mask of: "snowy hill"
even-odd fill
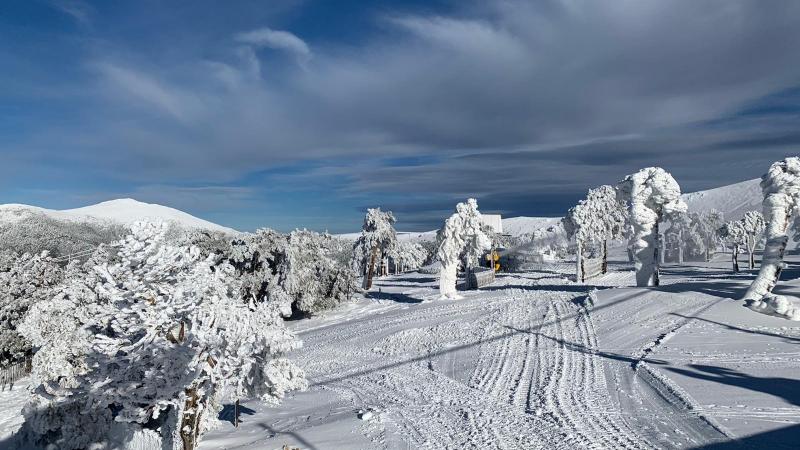
[[[745,212],[752,210],[760,211],[763,198],[760,186],[760,179],[754,179],[708,190],[683,194],[683,198],[689,207],[689,211],[701,211],[715,209],[723,212],[725,220],[735,220],[741,218]]]
[[[129,198],[108,201],[80,208],[64,210],[53,210],[19,204],[10,204],[0,205],[0,224],[14,222],[38,214],[42,214],[57,219],[81,222],[86,221],[107,221],[122,224],[127,224],[141,219],[160,220],[174,222],[187,228],[201,229],[225,232],[236,232],[235,230],[198,218],[176,209],[160,205],[141,202]]]

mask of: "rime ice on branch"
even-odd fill
[[[791,157],[773,163],[766,174],[762,176],[761,187],[764,195],[763,206],[763,214],[766,225],[765,234],[766,241],[759,273],[744,296],[748,302],[748,306],[757,311],[785,316],[800,321],[800,314],[786,305],[786,299],[770,295],[779,279],[783,264],[784,253],[787,245],[790,222],[800,199],[800,157]],[[798,220],[795,216],[795,228]]]
[[[686,210],[688,206],[681,200],[680,186],[670,174],[661,168],[655,167],[649,167],[627,177],[620,182],[617,187],[618,198],[629,205],[629,215],[633,230],[631,245],[634,253],[635,261],[637,286],[659,286],[658,267],[659,235],[658,226],[664,215]]]
[[[437,236],[438,244],[437,257],[441,263],[440,280],[440,291],[442,298],[459,298],[456,292],[457,270],[459,262],[463,258],[465,270],[478,265],[479,260],[483,252],[491,248],[491,240],[481,229],[481,216],[475,199],[469,199],[464,203],[458,203],[456,207],[456,213],[446,220],[444,227],[440,230]]]

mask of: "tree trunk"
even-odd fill
[[[746,293],[743,299],[759,301],[767,294],[771,292],[779,279],[783,264],[784,254],[788,240],[787,231],[791,217],[791,212],[794,205],[792,200],[787,194],[769,194],[764,201],[764,213],[766,225],[765,234],[766,240],[762,257],[761,267],[757,276]]]
[[[665,237],[662,232],[662,234],[659,234],[659,255],[660,259],[659,260],[659,264],[661,265],[665,264],[665,256],[666,252],[665,249],[666,241]]]
[[[608,272],[608,251],[607,240],[603,240],[603,252],[602,269],[602,273],[605,274]]]
[[[187,398],[184,405],[183,414],[179,431],[183,445],[183,450],[194,450],[198,443],[198,433],[202,406],[196,388],[190,388],[186,390]]]
[[[659,223],[661,219],[661,214],[659,211],[658,218],[654,226],[654,230],[653,230],[656,241],[657,240],[654,246],[654,254],[653,258],[654,262],[653,277],[653,286],[659,286],[660,282],[659,276],[660,266],[659,262],[661,257],[659,253],[661,246],[661,236],[659,232]]]
[[[755,266],[754,256],[755,244],[755,236],[750,236],[750,234],[747,238],[747,242],[748,260],[748,268],[752,270]]]
[[[581,283],[584,281],[583,266],[582,244],[580,240],[576,240],[576,281]]]
[[[684,254],[682,230],[679,230],[678,235],[678,262],[681,266],[684,262]]]
[[[234,407],[234,426],[238,428],[239,427],[239,423],[240,405],[239,399],[238,398],[235,402]]]
[[[732,252],[732,256],[733,268],[734,273],[738,273],[740,270],[738,261],[739,257],[739,246],[738,244],[734,244]]]
[[[372,280],[374,272],[375,266],[375,262],[377,255],[377,251],[378,251],[377,247],[373,247],[371,252],[370,261],[368,267],[368,271],[365,276],[363,284],[363,288],[367,290],[371,289],[372,285]]]

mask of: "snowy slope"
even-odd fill
[[[529,217],[521,216],[517,217],[507,218],[502,220],[504,233],[514,236],[520,236],[534,231],[534,230],[546,228],[557,224],[561,221],[561,217]]]
[[[689,211],[701,211],[715,209],[723,212],[725,220],[736,220],[742,217],[745,212],[752,210],[761,211],[761,205],[763,198],[760,186],[760,179],[754,179],[708,190],[684,194],[682,197],[689,207]]]
[[[225,232],[235,232],[235,230],[198,218],[176,209],[160,205],[141,202],[129,198],[108,201],[80,208],[64,210],[51,210],[28,205],[14,204],[0,205],[0,224],[14,222],[36,214],[42,214],[57,219],[75,221],[107,221],[124,224],[144,219],[169,221],[177,223],[187,228],[191,228]]]

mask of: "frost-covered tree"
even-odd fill
[[[715,249],[719,237],[718,232],[724,222],[724,217],[722,213],[712,208],[711,210],[702,212],[691,213],[690,216],[693,222],[694,228],[700,233],[703,238],[703,245],[705,249],[705,260],[709,261],[711,257],[711,251]]]
[[[57,219],[41,214],[34,214],[20,220],[0,225],[0,250],[8,250],[21,254],[25,253],[36,254],[46,251],[52,258],[60,258],[78,254],[87,255],[100,244],[113,242],[122,238],[127,232],[124,226],[103,222],[79,222]],[[79,259],[85,259],[84,255]]]
[[[731,246],[732,252],[733,273],[738,273],[740,269],[738,264],[741,245],[747,245],[747,235],[742,221],[738,220],[736,221],[730,221],[722,226],[719,232],[720,236]]]
[[[467,202],[457,204],[455,213],[447,219],[443,227],[437,234],[438,247],[437,256],[441,263],[440,278],[440,292],[443,298],[457,298],[456,289],[457,273],[459,262],[462,262],[465,270],[477,266],[485,251],[491,249],[491,240],[482,230],[481,216],[475,199],[468,199]]]
[[[398,242],[396,246],[390,251],[389,255],[394,265],[396,273],[403,272],[407,270],[414,270],[420,268],[430,257],[428,249],[421,244],[416,242]]]
[[[800,157],[790,157],[772,164],[767,173],[762,176],[761,186],[764,197],[763,204],[763,216],[766,224],[764,233],[765,237],[765,244],[760,271],[744,296],[751,308],[761,311],[775,311],[775,307],[769,300],[769,296],[779,279],[782,268],[785,249],[788,242],[788,231],[792,217],[796,211],[800,198]]]
[[[654,167],[648,167],[628,176],[620,182],[617,188],[618,199],[628,204],[630,220],[634,231],[631,241],[631,246],[634,251],[637,286],[657,286],[659,282],[658,274],[659,224],[665,214],[671,214],[678,211],[685,211],[687,206],[681,199],[680,187],[673,177],[662,168]]]
[[[22,434],[38,445],[64,449],[116,447],[137,439],[160,442],[159,449],[194,449],[201,434],[215,425],[222,401],[256,396],[271,402],[279,401],[287,390],[306,387],[303,371],[282,356],[301,344],[284,326],[277,305],[269,302],[249,303],[242,300],[242,284],[231,264],[220,263],[220,255],[202,256],[198,247],[181,247],[165,243],[166,226],[162,224],[136,223],[118,249],[119,263],[97,265],[92,271],[69,280],[55,297],[32,306],[19,331],[40,349],[34,357],[34,391],[26,410]]]
[[[364,274],[363,289],[370,289],[372,285],[372,279],[377,267],[376,267],[395,245],[397,240],[396,233],[394,227],[395,219],[391,211],[382,212],[380,208],[370,208],[365,216],[361,234],[354,244],[353,251],[352,267],[359,273]]]
[[[280,306],[282,313],[286,316],[294,314],[309,314],[329,308],[349,299],[357,289],[355,272],[337,259],[340,251],[341,242],[328,235],[305,230],[298,230],[286,235],[267,229],[260,229],[256,233],[243,235],[231,242],[228,259],[242,283],[242,292],[246,301],[256,303],[267,301]]]
[[[686,242],[694,231],[691,225],[691,220],[685,212],[676,212],[667,216],[670,225],[665,234],[667,242],[677,255],[677,260],[679,264],[683,264],[685,259],[685,252]]]
[[[306,230],[296,230],[289,234],[288,243],[288,260],[289,269],[287,273],[286,289],[293,302],[293,308],[303,313],[315,313],[335,306],[350,299],[353,293],[357,290],[356,275],[354,271],[348,267],[340,264],[334,257],[336,242],[329,234],[321,234]]]
[[[33,255],[27,253],[20,255],[10,251],[2,251],[0,255],[0,367],[20,361],[31,355],[31,347],[30,342],[17,332],[17,327],[30,307],[38,302],[51,298],[64,277],[64,269],[45,251],[39,254]]]
[[[606,274],[608,257],[607,240],[620,239],[625,235],[627,220],[627,212],[624,204],[617,197],[615,189],[608,185],[603,185],[597,188],[589,190],[586,198],[582,200],[574,207],[569,210],[566,217],[562,221],[569,236],[576,241],[577,280],[582,281],[583,268],[582,267],[583,251],[587,243],[598,243],[602,245],[602,272]]]
[[[755,265],[755,247],[759,240],[765,229],[765,223],[763,215],[757,211],[747,211],[741,220],[746,237],[745,243],[748,254],[748,269],[754,269]]]

